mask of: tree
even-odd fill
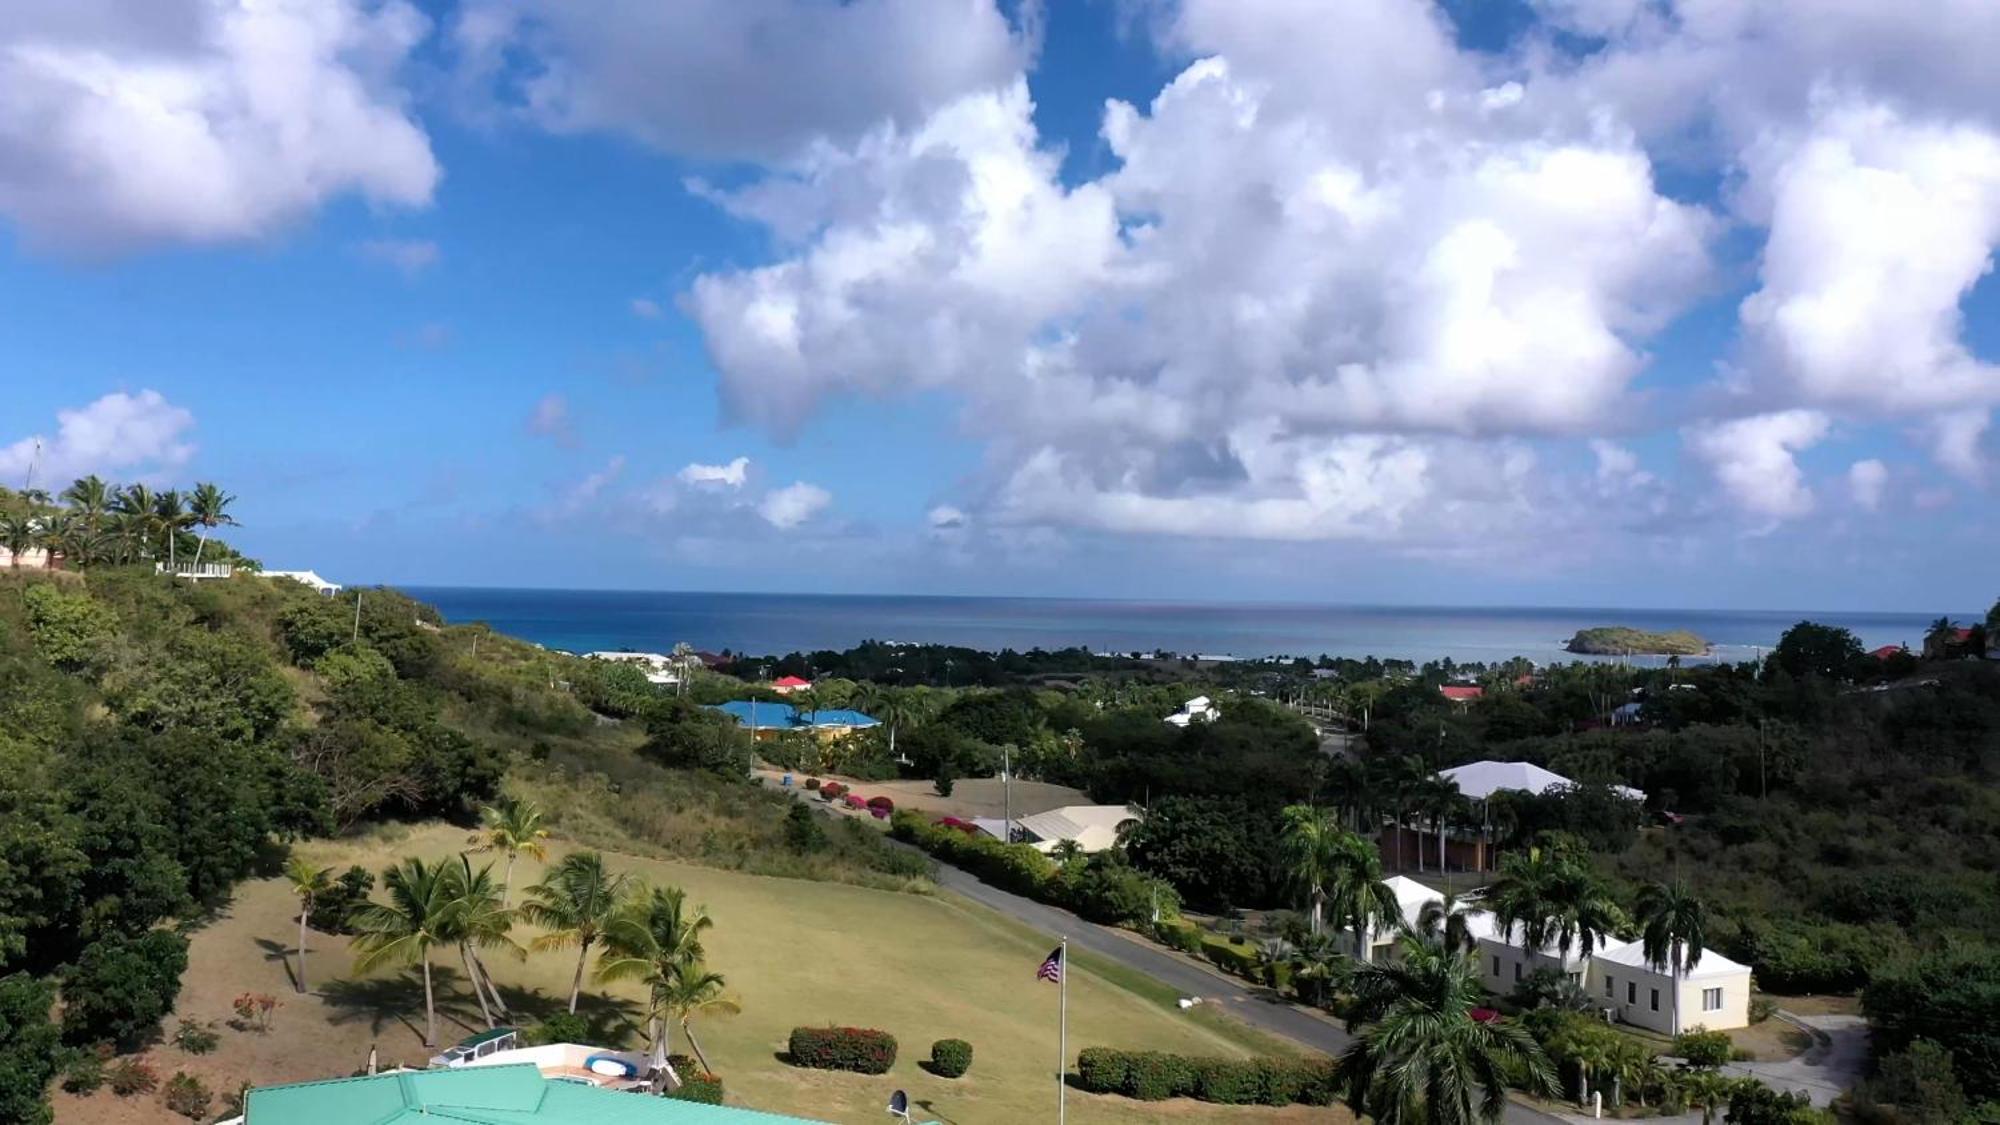
[[[1469,919],[1475,911],[1475,906],[1454,893],[1447,892],[1441,899],[1427,901],[1420,909],[1415,926],[1415,932],[1426,941],[1432,942],[1451,952],[1469,952],[1476,949],[1477,941],[1470,932]]]
[[[46,983],[21,973],[0,978],[0,1120],[28,1125],[48,1125],[54,1118],[46,1099],[47,1086],[58,1069],[60,1038],[49,1016],[53,1001],[53,989]]]
[[[1717,1107],[1728,1104],[1741,1080],[1723,1074],[1714,1069],[1693,1069],[1677,1072],[1672,1084],[1686,1103],[1701,1110],[1703,1125],[1712,1125],[1713,1112]]]
[[[924,709],[912,693],[906,690],[887,689],[878,691],[866,701],[863,711],[888,726],[888,750],[891,758],[898,758],[897,741],[899,730],[907,726],[913,726],[922,721]]]
[[[1859,640],[1848,629],[1802,621],[1785,631],[1771,655],[1770,664],[1795,678],[1816,677],[1829,680],[1845,680],[1864,653]]]
[[[22,600],[27,611],[29,628],[38,655],[52,666],[70,673],[91,673],[102,668],[106,660],[106,649],[117,630],[118,619],[110,609],[82,592],[68,592],[51,585],[37,584],[22,590]]]
[[[604,948],[593,978],[602,984],[626,979],[644,984],[648,995],[649,1041],[656,1062],[663,1062],[669,1052],[667,1039],[662,1030],[663,1020],[682,1017],[705,1004],[719,1002],[722,979],[700,969],[706,953],[701,938],[714,924],[701,906],[689,907],[682,889],[668,886],[641,890],[629,897],[607,921],[603,932]],[[690,987],[690,981],[700,984],[703,976],[713,978],[713,987]]]
[[[492,881],[490,863],[475,871],[468,856],[461,854],[456,864],[449,865],[450,919],[441,935],[458,948],[462,965],[474,990],[487,1028],[493,1028],[495,1011],[505,1015],[505,1006],[476,950],[496,948],[520,952],[510,936],[514,913],[504,904],[504,890]]]
[[[189,512],[192,523],[202,529],[194,563],[199,566],[208,535],[220,526],[235,526],[238,522],[227,512],[235,497],[224,492],[212,482],[198,483],[189,499]]]
[[[1347,1018],[1348,1031],[1361,1030],[1339,1059],[1335,1071],[1336,1085],[1349,1108],[1384,1125],[1463,1125],[1498,1122],[1507,1107],[1507,1088],[1510,1077],[1537,1095],[1555,1093],[1554,1074],[1539,1045],[1512,1020],[1475,1021],[1470,1011],[1486,1001],[1471,959],[1410,936],[1403,938],[1399,957],[1357,967],[1351,987],[1355,999]]]
[[[133,939],[111,934],[85,947],[63,983],[63,1039],[76,1045],[110,1041],[123,1051],[138,1050],[153,1033],[173,1006],[187,962],[188,939],[168,931],[154,930]]]
[[[567,1011],[575,1014],[587,959],[618,911],[627,891],[627,876],[608,872],[601,852],[572,852],[546,873],[543,881],[527,889],[529,900],[520,909],[522,918],[549,931],[532,941],[531,948],[538,951],[574,947],[578,948],[578,959]]]
[[[1954,1125],[1967,1119],[1967,1098],[1958,1080],[1951,1053],[1939,1044],[1927,1039],[1914,1039],[1906,1049],[1889,1053],[1879,1058],[1877,1074],[1862,1086],[1862,1105],[1894,1107],[1894,1119],[1907,1125]]]
[[[726,983],[723,976],[708,970],[697,961],[678,973],[667,990],[657,998],[657,1003],[667,1017],[680,1025],[704,1071],[712,1070],[691,1027],[692,1017],[702,1014],[735,1014],[741,1011],[740,1003],[725,994]]]
[[[2000,1029],[1992,1015],[2000,1009],[2000,953],[1987,946],[1941,950],[1879,970],[1862,993],[1862,1007],[1871,1024],[1871,1042],[1879,1053],[1908,1050],[1919,1040],[1931,1040],[1951,1053],[1958,1079],[1974,1101],[2000,1099]]]
[[[287,861],[284,874],[300,904],[299,914],[297,992],[303,994],[309,991],[306,962],[307,954],[307,927],[316,899],[332,888],[332,867],[314,867],[301,856],[294,854]]]
[[[1677,881],[1671,884],[1651,883],[1641,888],[1636,903],[1637,921],[1641,929],[1642,955],[1653,971],[1668,972],[1675,982],[1670,1028],[1672,1034],[1680,1034],[1679,982],[1688,970],[1698,964],[1704,952],[1706,936],[1705,908],[1684,883]]]
[[[1303,805],[1292,805],[1282,810],[1283,824],[1280,836],[1280,852],[1286,880],[1307,905],[1311,933],[1319,933],[1325,907],[1326,887],[1335,866],[1345,834],[1330,811]]]
[[[435,1046],[435,1003],[430,954],[433,948],[449,938],[455,910],[455,890],[447,862],[428,863],[420,857],[411,857],[384,872],[384,885],[391,899],[387,904],[367,903],[355,908],[350,921],[357,935],[353,943],[362,952],[353,971],[362,975],[384,965],[421,965],[425,995],[425,1046]]]
[[[1401,926],[1403,919],[1394,893],[1386,884],[1379,854],[1374,844],[1356,835],[1342,832],[1330,857],[1332,862],[1324,884],[1325,900],[1330,920],[1338,927],[1352,929],[1355,935],[1358,961],[1370,960],[1370,935],[1375,930]]]
[[[1317,1005],[1324,1004],[1351,973],[1355,962],[1339,949],[1339,938],[1329,933],[1304,934],[1293,948],[1291,964],[1293,984],[1304,1001]]]
[[[1239,798],[1166,797],[1156,801],[1126,841],[1126,851],[1135,867],[1170,881],[1189,903],[1203,910],[1225,911],[1237,905],[1263,906],[1273,901],[1273,875],[1283,869],[1276,843],[1281,822],[1270,810]]]
[[[0,514],[0,547],[4,547],[9,553],[10,568],[17,570],[21,567],[23,558],[39,541],[40,532],[36,521],[29,515],[17,513]]]
[[[499,851],[505,853],[507,861],[501,889],[501,902],[504,907],[509,902],[512,871],[519,855],[525,854],[538,861],[544,861],[547,855],[545,842],[549,835],[541,810],[532,802],[517,798],[509,798],[480,808],[481,828],[474,838],[480,851]]]

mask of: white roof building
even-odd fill
[[[1015,825],[1029,836],[1028,842],[1041,851],[1049,852],[1061,841],[1074,841],[1086,854],[1108,850],[1118,842],[1118,830],[1121,825],[1141,820],[1144,814],[1126,805],[1077,805],[1063,807],[1015,819]]]
[[[1207,696],[1198,696],[1187,701],[1178,712],[1165,718],[1166,723],[1184,728],[1193,722],[1212,722],[1220,717],[1220,711]]]
[[[338,584],[328,581],[311,570],[288,571],[282,570],[266,570],[261,572],[264,577],[290,579],[312,587],[315,591],[323,596],[333,596],[343,588]]]
[[[1500,790],[1514,790],[1540,795],[1554,788],[1574,786],[1575,781],[1549,770],[1526,762],[1502,762],[1489,760],[1476,762],[1442,771],[1438,776],[1455,782],[1463,796],[1473,800],[1484,800]],[[1626,786],[1612,785],[1612,790],[1629,799],[1643,802],[1646,793]]]
[[[627,651],[603,651],[584,654],[586,659],[635,664],[641,666],[649,682],[658,685],[670,686],[678,684],[679,680],[673,670],[676,665],[675,658],[667,654]]]

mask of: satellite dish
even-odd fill
[[[893,1092],[887,1107],[887,1112],[891,1115],[900,1117],[907,1121],[910,1117],[908,1096],[904,1090],[899,1089]]]

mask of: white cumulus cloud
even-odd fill
[[[1709,466],[1728,498],[1747,513],[1774,521],[1800,517],[1813,510],[1815,498],[1794,455],[1818,443],[1828,433],[1830,418],[1817,411],[1796,409],[1701,425],[1688,431],[1689,449]]]
[[[757,513],[771,525],[782,530],[788,530],[805,522],[829,506],[832,500],[831,493],[816,485],[801,481],[767,493],[757,505]]]
[[[159,0],[153,3],[20,0],[0,10],[0,213],[12,218],[31,243],[98,255],[158,242],[208,243],[264,236],[342,193],[356,193],[375,203],[406,206],[428,204],[440,173],[425,133],[409,111],[396,72],[429,32],[428,19],[404,0]]]
[[[58,411],[56,433],[29,435],[0,448],[0,477],[18,485],[33,466],[34,480],[56,492],[74,478],[95,473],[110,477],[147,477],[186,465],[196,450],[188,435],[195,423],[193,414],[150,389],[134,394],[114,391],[84,406]]]
[[[1880,509],[1889,476],[1888,468],[1882,460],[1870,458],[1854,462],[1848,470],[1848,482],[1851,496],[1856,506],[1871,512]]]
[[[739,456],[724,464],[690,463],[678,471],[677,477],[683,484],[694,486],[717,486],[729,488],[740,488],[746,483],[750,460],[745,456]]]

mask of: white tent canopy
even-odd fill
[[[1558,787],[1575,786],[1575,781],[1549,770],[1526,762],[1503,762],[1487,760],[1443,770],[1438,776],[1455,782],[1461,794],[1473,800],[1485,800],[1499,790],[1517,790],[1539,795]],[[1645,798],[1644,791],[1614,784],[1611,789],[1629,799],[1642,802]]]

